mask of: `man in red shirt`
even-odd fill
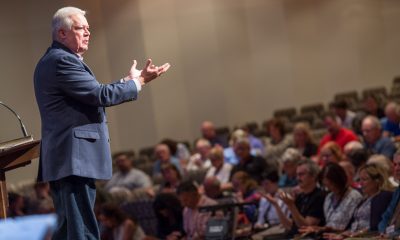
[[[328,142],[333,141],[338,144],[341,148],[343,151],[344,146],[349,142],[354,141],[358,141],[358,138],[354,132],[341,126],[336,117],[335,114],[331,113],[327,113],[324,118],[324,123],[327,129],[328,133],[325,134],[322,138],[319,145],[318,152],[319,153],[321,148]]]

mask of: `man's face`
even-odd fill
[[[303,165],[298,166],[296,170],[297,178],[299,186],[303,189],[306,188],[315,182],[315,179],[310,175],[306,165],[303,164]]]
[[[126,172],[130,170],[132,166],[132,164],[129,158],[125,155],[119,155],[115,160],[116,165],[121,172]]]
[[[62,43],[75,53],[81,55],[88,50],[89,40],[90,34],[89,27],[88,23],[86,19],[83,15],[73,15],[69,18],[72,20],[72,24],[71,29],[60,29],[58,35]]]
[[[330,134],[337,134],[335,133],[339,130],[339,126],[335,119],[333,119],[333,118],[329,116],[330,117],[326,117],[324,120],[325,127],[326,127]]]
[[[400,155],[396,155],[393,160],[393,167],[394,171],[393,174],[396,180],[399,181],[400,181]]]
[[[155,153],[156,157],[164,163],[169,161],[170,157],[170,152],[167,146],[165,145],[160,145],[156,147]]]
[[[234,150],[235,154],[240,158],[238,159],[247,159],[250,155],[250,146],[247,144],[242,142],[242,143],[239,142],[234,145]]]
[[[369,121],[364,121],[362,124],[362,130],[363,136],[366,142],[372,144],[373,144],[379,139],[381,134],[380,129],[375,126]]]

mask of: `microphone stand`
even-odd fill
[[[6,108],[14,114],[14,115],[18,120],[20,124],[21,129],[24,137],[1,143],[0,144],[0,153],[7,150],[8,149],[18,145],[27,143],[33,141],[33,137],[30,135],[28,135],[26,128],[22,121],[20,117],[14,110],[4,103],[0,101],[0,105],[4,106]]]

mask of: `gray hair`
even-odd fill
[[[59,9],[54,15],[52,19],[52,36],[53,40],[56,40],[58,31],[63,28],[67,29],[71,29],[73,23],[70,17],[74,15],[80,15],[85,16],[86,12],[86,11],[80,9],[75,7],[64,7],[60,9]]]
[[[308,170],[309,175],[314,177],[317,178],[320,171],[320,169],[318,165],[313,161],[310,159],[304,159],[300,161],[299,161],[297,165],[297,166],[306,165]]]
[[[282,163],[288,162],[293,163],[297,165],[298,162],[302,159],[302,155],[301,154],[297,149],[293,148],[288,148],[283,154],[281,158]]]
[[[373,126],[376,130],[377,129],[381,130],[382,127],[380,122],[378,118],[372,115],[370,115],[366,116],[363,120],[362,123],[369,121]]]

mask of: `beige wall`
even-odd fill
[[[223,0],[168,0],[114,0],[72,1],[32,0],[28,1],[4,1],[0,3],[0,51],[3,56],[0,60],[1,83],[0,100],[14,107],[24,120],[28,129],[36,138],[40,138],[40,119],[33,92],[32,77],[35,65],[50,43],[50,22],[52,14],[59,8],[68,4],[88,10],[88,19],[91,25],[92,38],[90,49],[84,59],[95,72],[99,81],[106,83],[124,76],[128,69],[132,59],[138,59],[142,67],[145,58],[150,57],[157,63],[169,61],[172,65],[170,72],[143,89],[137,102],[125,104],[108,109],[108,115],[113,151],[152,145],[164,137],[192,140],[199,135],[199,125],[203,119],[211,119],[218,125],[231,126],[254,120],[259,122],[271,116],[274,109],[320,102],[327,103],[333,98],[333,93],[382,85],[389,87],[394,76],[399,74],[400,58],[400,33],[397,28],[400,17],[400,1],[394,0]],[[18,126],[11,115],[1,107],[0,141],[16,138],[20,135]],[[36,160],[32,165],[7,174],[8,181],[13,182],[35,178],[37,165]]]

